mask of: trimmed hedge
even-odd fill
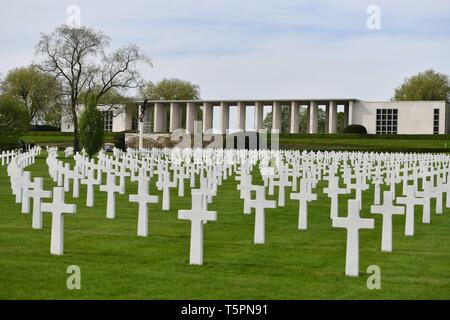
[[[115,147],[124,151],[126,150],[125,136],[125,132],[114,132],[116,133],[112,133],[112,143],[114,143]]]
[[[364,126],[355,124],[351,125],[350,125],[344,128],[343,133],[354,134],[361,134],[365,135],[367,134],[367,130]]]
[[[24,133],[23,131],[23,136],[67,136],[73,136],[73,133],[69,132],[64,132],[46,131],[25,131]]]
[[[400,147],[378,146],[372,146],[350,145],[330,145],[326,146],[322,145],[313,145],[291,144],[280,144],[280,149],[285,150],[297,150],[304,151],[302,150],[313,151],[338,151],[361,152],[377,152],[379,153],[384,152],[397,153],[395,152],[408,153],[450,153],[450,148],[435,148],[413,147]]]
[[[30,131],[47,132],[60,132],[61,130],[61,128],[59,127],[48,125],[32,125],[29,130]]]

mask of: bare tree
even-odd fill
[[[68,110],[74,125],[74,148],[79,151],[79,139],[77,106],[81,103],[86,103],[88,96],[92,95],[99,99],[113,89],[119,92],[125,92],[130,89],[142,87],[143,81],[137,68],[139,63],[151,64],[150,59],[135,45],[125,46],[107,55],[105,51],[109,44],[110,38],[102,33],[87,27],[72,28],[63,24],[50,34],[41,34],[41,38],[36,47],[36,55],[41,58],[39,66],[42,70],[52,74],[61,80],[63,87],[62,93],[66,98]]]

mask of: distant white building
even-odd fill
[[[446,134],[450,133],[450,105],[444,101],[416,101],[394,102],[376,102],[358,101],[354,104],[351,122],[355,124],[360,124],[364,126],[369,134]]]
[[[98,108],[101,112],[102,111],[104,123],[104,128],[105,132],[120,132],[133,130],[137,130],[137,118],[133,119],[133,113],[128,110],[124,106],[120,105],[99,105]],[[74,128],[72,118],[69,114],[63,114],[61,124],[61,132],[74,132]],[[79,116],[84,108],[84,105],[79,105],[77,112],[78,116]]]
[[[367,130],[368,134],[445,134],[450,133],[450,105],[444,101],[415,101],[395,102],[389,101],[371,102],[354,99],[291,99],[265,100],[206,100],[184,101],[159,101],[135,102],[142,123],[139,127],[137,112],[121,106],[98,106],[104,114],[105,130],[109,132],[132,131],[138,132],[140,126],[145,134],[152,133],[170,133],[177,129],[184,128],[188,132],[193,133],[195,120],[201,118],[204,133],[212,128],[214,116],[219,116],[219,125],[218,132],[225,133],[230,129],[230,122],[237,124],[237,131],[256,131],[263,128],[264,107],[270,106],[272,111],[272,130],[281,129],[281,107],[288,107],[290,111],[290,129],[288,133],[299,133],[300,116],[299,107],[307,107],[307,132],[313,134],[318,133],[318,126],[317,111],[320,106],[326,111],[326,120],[325,133],[337,133],[337,115],[338,105],[344,112],[344,125],[356,124],[363,125]],[[73,132],[73,124],[70,117],[64,116],[62,120],[62,132]],[[254,121],[253,128],[246,127],[247,108],[253,108]],[[230,108],[237,108],[236,119],[230,119]],[[218,112],[214,113],[214,108],[218,108]],[[202,109],[202,115],[197,113]]]

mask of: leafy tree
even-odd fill
[[[95,96],[88,97],[88,102],[83,112],[81,113],[79,121],[79,130],[80,142],[82,146],[86,151],[90,158],[95,154],[102,148],[104,140],[104,127],[103,116],[102,112],[97,109],[97,101]]]
[[[290,133],[290,106],[281,106],[281,133]],[[301,107],[299,113],[299,134],[305,134],[309,132],[307,130],[308,126],[308,119],[307,108]],[[318,122],[318,132],[325,133],[325,124],[326,120],[325,115],[325,111],[318,107],[318,114],[317,112]],[[272,112],[269,112],[266,116],[263,123],[264,127],[270,131],[272,127]]]
[[[86,104],[86,97],[93,94],[98,101],[111,90],[123,93],[130,89],[136,89],[143,86],[143,81],[137,68],[140,63],[152,64],[149,59],[136,45],[125,46],[116,50],[109,54],[105,53],[111,39],[101,32],[84,26],[75,28],[63,24],[50,34],[42,34],[39,42],[36,47],[36,55],[41,57],[40,66],[42,70],[51,74],[61,81],[68,112],[74,125],[74,148],[79,151],[79,129],[77,111],[77,105],[82,103]]]
[[[141,98],[149,100],[196,100],[200,99],[200,88],[199,86],[188,81],[177,79],[164,79],[156,83],[148,82],[146,86],[141,90]],[[184,108],[182,111],[182,127],[185,127],[186,111]],[[198,109],[196,120],[202,120],[202,111]],[[169,123],[170,116],[168,111],[166,117],[166,123]]]
[[[19,147],[20,143],[20,138],[22,131],[26,129],[29,125],[29,114],[24,103],[20,100],[10,95],[2,94],[0,97],[0,150],[5,150]]]
[[[131,114],[135,117],[137,117],[137,110],[135,100],[135,98],[130,97],[123,94],[115,89],[111,89],[103,95],[97,100],[97,105],[101,105],[104,112],[111,111],[109,110],[114,109],[113,116],[114,117],[126,111],[129,114]],[[83,91],[80,96],[84,96],[83,100],[87,101],[89,96],[97,96],[97,92],[101,89],[99,88],[94,88],[89,92]]]
[[[318,133],[326,133],[325,128],[327,124],[326,121],[326,112],[324,109],[318,108],[317,112],[318,124]]]
[[[45,123],[53,125],[59,125],[61,120],[61,115],[60,111],[61,107],[61,87],[59,82],[52,76],[41,71],[35,66],[27,66],[29,67],[16,68],[8,72],[5,78],[1,83],[2,92],[6,93],[19,99],[24,103],[29,113],[31,124]]]
[[[339,133],[343,132],[345,125],[344,127],[345,121],[345,116],[344,112],[338,112],[337,115],[337,133]]]
[[[437,72],[432,69],[430,69],[413,76],[405,79],[404,83],[399,87],[395,91],[393,99],[395,101],[438,101],[443,100],[450,101],[450,83],[449,76],[445,74]]]
[[[155,84],[149,81],[146,86],[142,91],[141,94],[144,99],[153,100],[195,100],[200,99],[200,90],[199,86],[190,82],[178,79],[163,79]]]
[[[281,132],[284,133],[289,133],[290,131],[290,108],[286,106],[281,106]],[[269,131],[270,132],[272,128],[272,112],[268,112],[266,116],[263,121],[263,127]]]

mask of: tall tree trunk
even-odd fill
[[[72,117],[74,128],[74,148],[75,152],[76,152],[80,151],[80,147],[78,129],[78,119],[76,111],[76,101],[72,101],[71,105]]]

